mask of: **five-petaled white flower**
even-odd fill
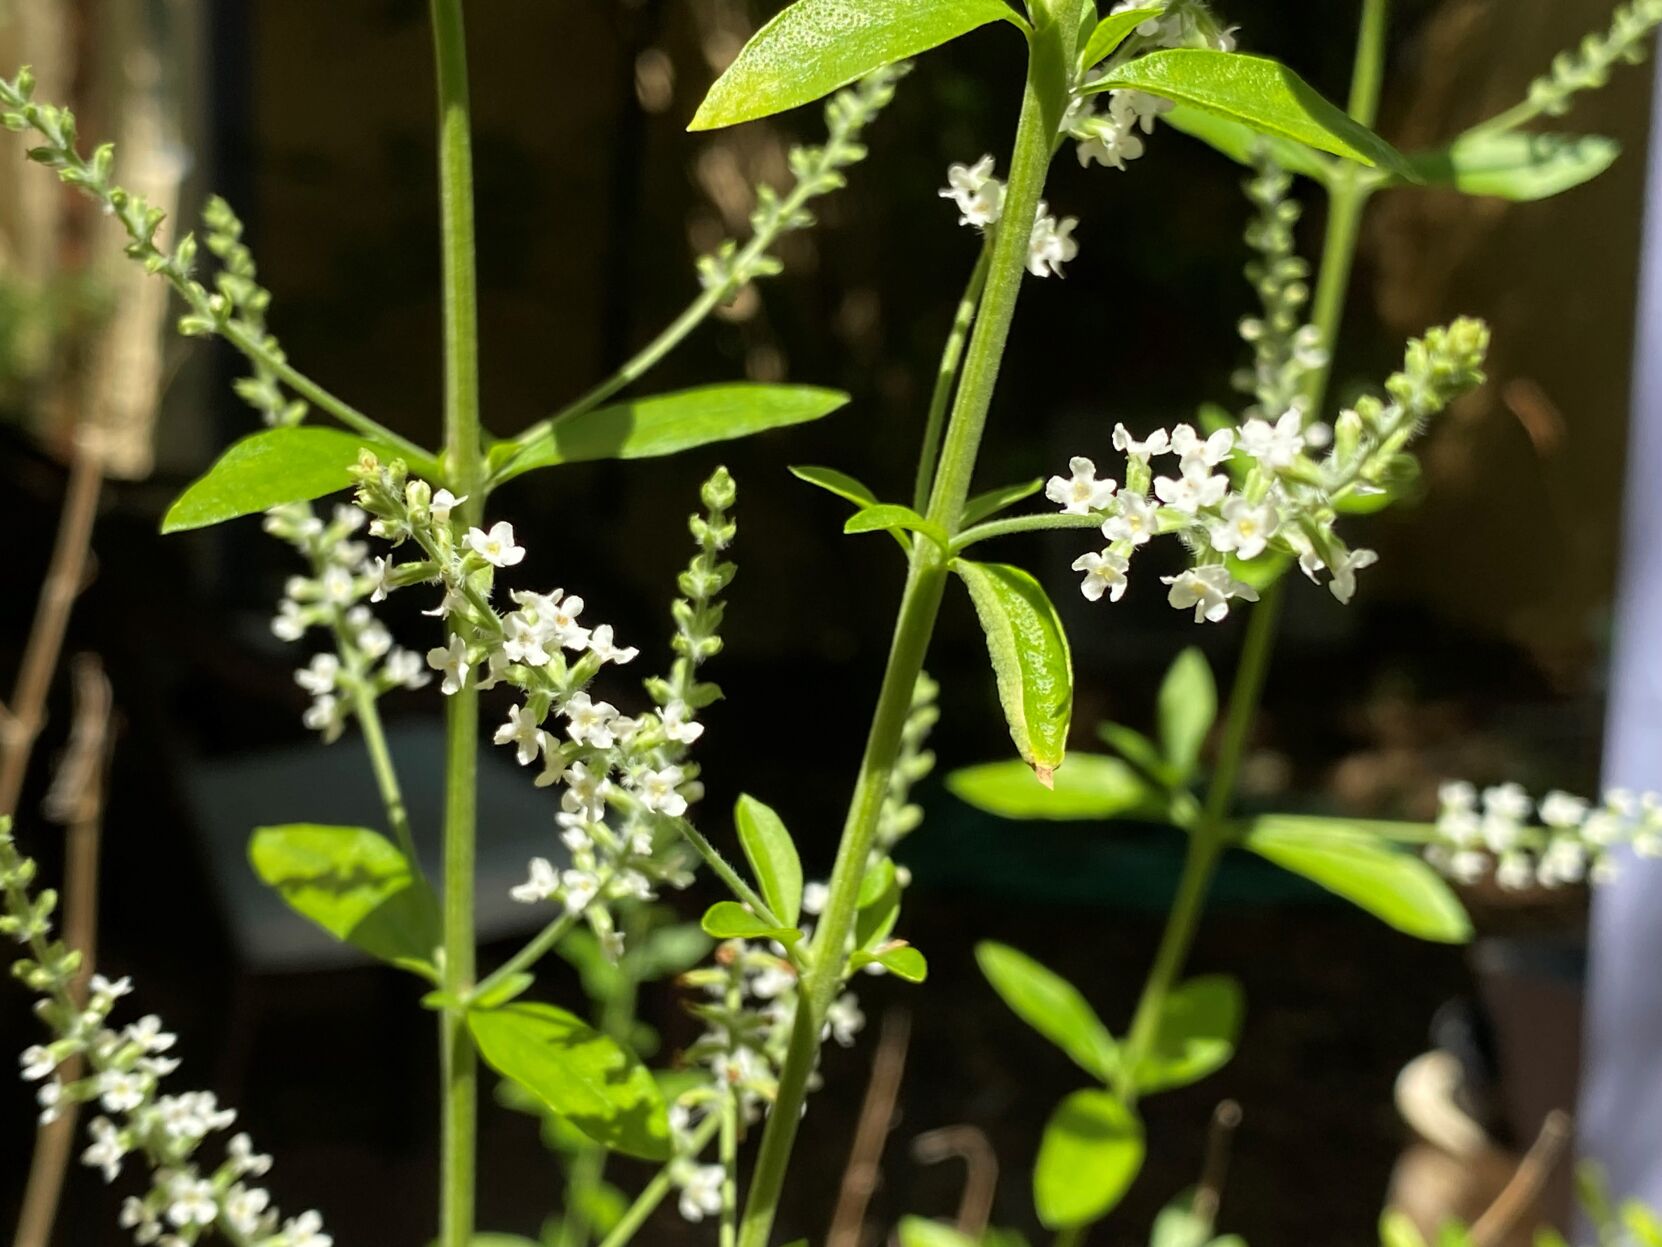
[[[722,1187],[726,1170],[720,1165],[691,1165],[683,1173],[680,1180],[681,1191],[677,1206],[683,1218],[691,1222],[701,1222],[705,1217],[718,1214],[722,1207]]]
[[[1113,542],[1129,541],[1133,546],[1140,546],[1149,542],[1156,531],[1157,519],[1157,506],[1149,499],[1140,495],[1121,493],[1118,499],[1118,509],[1105,520],[1101,528],[1104,537]]]
[[[842,1047],[851,1047],[865,1022],[865,1016],[859,1007],[857,997],[852,993],[844,993],[833,1002],[826,1012],[826,1031]]]
[[[106,1183],[113,1182],[120,1173],[122,1160],[129,1150],[122,1141],[119,1129],[108,1118],[98,1117],[89,1123],[89,1130],[94,1142],[82,1153],[82,1162],[89,1166],[100,1169]]]
[[[1140,442],[1134,439],[1123,423],[1117,423],[1113,435],[1113,444],[1115,449],[1125,454],[1129,458],[1146,465],[1152,456],[1167,453],[1171,446],[1170,436],[1165,429],[1157,429],[1144,441]]]
[[[1170,586],[1168,601],[1173,608],[1184,610],[1193,607],[1195,622],[1221,622],[1229,613],[1231,599],[1236,597],[1255,603],[1259,596],[1255,589],[1231,576],[1226,567],[1218,563],[1191,568],[1173,577],[1162,577],[1162,582]]]
[[[432,495],[429,508],[432,519],[438,524],[448,524],[452,509],[467,501],[468,496],[456,497],[447,488],[441,488]]]
[[[542,749],[545,737],[537,718],[527,706],[517,705],[510,707],[508,720],[496,730],[493,739],[495,744],[502,745],[513,743],[516,747],[516,756],[520,765],[529,765]]]
[[[619,713],[610,703],[593,701],[586,692],[578,692],[569,698],[564,707],[567,723],[567,734],[574,742],[604,749],[614,744],[614,723]]]
[[[1306,442],[1302,420],[1302,412],[1296,408],[1285,412],[1273,425],[1264,419],[1250,419],[1241,427],[1239,436],[1240,448],[1268,470],[1281,471],[1291,467],[1303,452]]]
[[[1154,480],[1154,492],[1161,502],[1188,515],[1194,515],[1203,508],[1216,506],[1228,492],[1229,480],[1224,476],[1211,474],[1203,459],[1197,456],[1183,460],[1181,475],[1177,478],[1159,477]]]
[[[1347,553],[1331,570],[1330,592],[1340,603],[1349,604],[1355,593],[1357,572],[1378,562],[1378,553],[1369,549],[1357,549]]]
[[[167,1212],[168,1220],[178,1227],[183,1228],[195,1225],[208,1226],[217,1218],[218,1206],[213,1183],[207,1180],[181,1176],[176,1178],[169,1192],[170,1200]]]
[[[1222,508],[1222,520],[1212,525],[1210,531],[1212,544],[1218,551],[1234,553],[1243,560],[1253,559],[1263,552],[1269,539],[1277,529],[1279,518],[1274,505],[1267,500],[1255,505],[1242,495],[1233,495],[1225,501]]]
[[[993,175],[994,157],[985,155],[973,165],[955,164],[948,169],[948,185],[939,192],[940,197],[953,200],[960,211],[960,224],[983,229],[997,222],[1002,213],[1005,193],[1005,185]]]
[[[1079,557],[1072,565],[1072,570],[1086,573],[1080,590],[1088,600],[1097,601],[1107,592],[1111,602],[1118,602],[1126,591],[1129,560],[1109,549],[1098,553],[1087,553]]]
[[[643,805],[648,809],[673,818],[685,814],[688,804],[685,798],[677,789],[685,777],[682,768],[673,765],[657,770],[648,770],[642,773],[636,785],[636,791]]]
[[[1046,485],[1046,498],[1062,507],[1065,514],[1086,515],[1105,510],[1109,506],[1118,484],[1112,479],[1097,480],[1095,462],[1085,457],[1075,457],[1069,460],[1070,477],[1053,476]]]
[[[429,650],[426,657],[428,666],[443,673],[444,677],[440,690],[446,695],[455,695],[465,686],[471,669],[467,647],[460,636],[452,634],[447,647],[436,647]]]
[[[510,897],[518,903],[533,904],[547,899],[555,893],[559,885],[559,877],[551,863],[545,858],[537,857],[530,860],[528,881],[510,888]]]
[[[1076,258],[1079,250],[1078,242],[1071,236],[1078,223],[1077,217],[1066,217],[1059,220],[1048,212],[1048,205],[1040,200],[1029,244],[1028,271],[1037,277],[1064,276],[1062,265]]]
[[[478,528],[470,528],[466,535],[466,543],[473,552],[496,568],[506,568],[519,564],[525,556],[524,548],[515,544],[513,525],[506,521],[499,521],[486,532]]]

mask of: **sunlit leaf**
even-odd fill
[[[1111,13],[1098,22],[1088,40],[1082,46],[1079,64],[1086,69],[1095,66],[1112,54],[1143,21],[1163,15],[1164,6],[1158,5]]]
[[[725,901],[714,904],[706,912],[701,923],[703,931],[718,940],[735,938],[779,941],[785,943],[793,943],[801,938],[802,932],[794,927],[778,927],[769,924],[737,902]]]
[[[1090,1224],[1110,1212],[1125,1194],[1142,1166],[1145,1152],[1143,1126],[1133,1110],[1107,1090],[1078,1090],[1063,1101],[1046,1125],[1034,1174],[1034,1200],[1039,1219],[1049,1229],[1060,1229]]]
[[[899,1247],[981,1247],[976,1240],[942,1223],[915,1216],[906,1216],[900,1222],[896,1231]]]
[[[735,819],[742,848],[757,880],[763,901],[787,927],[795,927],[799,919],[803,884],[802,870],[796,848],[783,822],[772,808],[747,795],[741,795],[735,807]]]
[[[1037,779],[1031,767],[1017,760],[987,763],[961,769],[947,776],[946,785],[955,796],[976,808],[1006,819],[1040,819],[1060,821],[1103,820],[1156,808],[1157,795],[1133,768],[1117,758],[1075,751],[1068,754],[1068,765],[1055,772],[1048,788]]]
[[[1599,136],[1522,132],[1485,133],[1480,131],[1463,136],[1446,149],[1406,157],[1420,179],[1431,185],[1448,185],[1468,195],[1491,196],[1514,201],[1533,201],[1549,198],[1593,180],[1609,168],[1621,153],[1619,142]]]
[[[881,531],[903,530],[922,534],[944,549],[949,541],[948,535],[942,527],[920,515],[911,508],[895,504],[877,504],[858,511],[845,522],[844,533],[851,534]]]
[[[360,435],[326,427],[302,426],[267,429],[244,438],[230,446],[208,472],[188,487],[170,507],[162,521],[161,532],[170,533],[205,527],[291,503],[309,501],[348,488],[352,483],[351,470],[365,447],[388,459],[398,453]]]
[[[850,970],[858,970],[873,964],[880,965],[899,978],[912,983],[920,983],[926,980],[928,972],[927,960],[919,950],[909,945],[902,944],[895,947],[887,947],[875,951],[859,950],[850,956]]]
[[[1255,166],[1260,151],[1286,171],[1306,176],[1325,184],[1333,171],[1332,157],[1303,144],[1277,135],[1266,134],[1240,121],[1188,104],[1178,103],[1160,116],[1161,122],[1206,144],[1243,166]]]
[[[1021,482],[987,491],[967,500],[961,519],[961,525],[965,527],[975,524],[1037,493],[1044,488],[1044,478],[1036,478],[1029,481]]]
[[[1139,1060],[1132,1079],[1140,1095],[1192,1084],[1223,1067],[1234,1055],[1243,1013],[1243,997],[1239,983],[1225,975],[1206,975],[1187,980],[1167,994],[1162,1005],[1152,1049]]]
[[[1011,1010],[1093,1076],[1105,1082],[1113,1077],[1119,1066],[1119,1052],[1113,1038],[1090,1005],[1070,982],[1020,951],[996,942],[984,941],[976,945],[976,959],[986,979]]]
[[[862,508],[876,505],[879,499],[869,488],[851,476],[832,468],[817,466],[791,466],[789,471],[798,478],[825,490]]]

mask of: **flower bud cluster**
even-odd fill
[[[915,684],[912,702],[902,730],[900,747],[880,812],[871,865],[876,866],[878,858],[891,856],[895,845],[922,824],[923,809],[910,800],[912,788],[934,770],[936,755],[927,748],[928,737],[940,718],[938,683],[923,671]]]
[[[512,747],[521,766],[541,765],[535,784],[560,789],[560,835],[571,856],[571,867],[559,871],[545,857],[532,860],[527,880],[512,890],[513,899],[529,904],[553,900],[584,917],[611,956],[621,952],[622,939],[604,901],[653,899],[658,884],[684,888],[691,878],[674,826],[703,793],[687,749],[704,732],[696,713],[719,697],[719,688],[696,680],[697,666],[719,650],[720,594],[734,570],[719,558],[736,531],[727,513],[736,496],[731,476],[719,469],[701,491],[706,513],[690,521],[700,551],[679,581],[684,597],[675,606],[677,660],[669,676],[647,682],[656,709],[633,717],[591,694],[591,686],[605,666],[632,663],[639,651],[617,644],[611,625],[583,623],[585,601],[562,591],[511,591],[513,609],[500,614],[491,601],[498,573],[522,563],[525,552],[507,521],[459,532],[451,512],[464,501],[407,476],[402,464],[383,465],[366,451],[357,469],[359,503],[373,517],[369,535],[392,542],[394,550],[413,543],[422,556],[405,562],[378,558],[382,584],[394,588],[418,582],[443,585],[443,599],[432,613],[447,619],[449,642],[428,652],[427,663],[443,675],[442,692],[507,685],[525,694],[493,736],[496,744]]]
[[[994,157],[985,155],[973,165],[953,164],[948,171],[948,185],[939,191],[939,197],[953,201],[960,214],[959,224],[986,231],[995,226],[1002,217],[1006,193],[1005,183],[993,175]],[[1028,247],[1028,271],[1037,277],[1063,276],[1062,265],[1078,257],[1078,244],[1072,235],[1079,222],[1075,217],[1057,218],[1049,212],[1048,204],[1041,200],[1037,206],[1035,220]]]
[[[1617,7],[1605,34],[1588,34],[1574,51],[1566,51],[1554,58],[1550,72],[1532,81],[1527,97],[1530,105],[1551,116],[1561,116],[1569,110],[1574,94],[1604,86],[1613,67],[1620,64],[1637,64],[1643,60],[1649,35],[1662,23],[1662,0],[1633,0]]]
[[[215,287],[242,328],[265,342],[277,359],[282,359],[280,347],[267,333],[266,316],[271,300],[270,292],[258,283],[257,267],[249,248],[242,240],[244,225],[224,198],[213,196],[206,202],[202,217],[207,248],[219,261],[220,267],[215,276]],[[263,358],[253,358],[253,374],[234,382],[234,391],[260,415],[267,426],[286,427],[302,424],[308,409],[306,402],[289,396],[282,388],[277,374]]]
[[[1611,788],[1600,803],[1559,791],[1549,792],[1536,804],[1519,784],[1507,783],[1479,791],[1467,781],[1449,781],[1439,788],[1440,812],[1435,826],[1438,839],[1425,849],[1425,858],[1446,875],[1468,885],[1479,881],[1492,870],[1496,884],[1510,891],[1612,881],[1618,870],[1615,850],[1626,846],[1643,857],[1662,857],[1662,795]]]
[[[1298,410],[1301,424],[1308,421],[1304,391],[1310,374],[1326,366],[1328,358],[1318,327],[1303,322],[1302,313],[1309,299],[1309,264],[1295,252],[1294,228],[1302,212],[1299,203],[1288,198],[1292,176],[1269,159],[1260,159],[1257,174],[1243,185],[1258,213],[1248,226],[1245,239],[1257,256],[1246,266],[1246,277],[1257,292],[1263,307],[1263,317],[1246,317],[1240,323],[1240,336],[1254,350],[1254,366],[1237,374],[1233,381],[1238,390],[1257,400],[1244,414],[1245,418],[1275,422],[1289,411]]]
[[[364,703],[395,687],[421,688],[431,681],[418,654],[395,645],[389,631],[375,618],[366,602],[383,600],[388,585],[386,560],[369,558],[366,543],[354,539],[368,517],[356,507],[338,505],[327,525],[306,502],[273,509],[265,518],[265,530],[294,546],[309,563],[312,575],[290,577],[271,629],[281,640],[298,642],[311,627],[327,628],[334,641],[334,652],[318,652],[294,679],[314,699],[302,720],[330,742],[339,738],[349,717]]]
[[[1316,441],[1295,408],[1272,423],[1254,417],[1240,427],[1220,426],[1204,438],[1186,423],[1136,441],[1123,425],[1116,426],[1113,445],[1127,456],[1126,485],[1097,478],[1094,462],[1079,456],[1070,461],[1070,475],[1050,478],[1046,496],[1068,513],[1100,517],[1107,549],[1080,557],[1072,566],[1085,574],[1081,590],[1089,600],[1118,600],[1126,590],[1131,557],[1157,534],[1177,533],[1191,553],[1191,567],[1175,576],[1163,578],[1172,607],[1194,610],[1196,621],[1220,621],[1228,616],[1231,599],[1257,600],[1256,590],[1233,574],[1230,559],[1248,562],[1270,550],[1294,558],[1312,582],[1325,570],[1333,597],[1347,604],[1355,593],[1357,571],[1376,562],[1374,551],[1348,548],[1335,531],[1339,506],[1352,499],[1388,493],[1417,467],[1405,449],[1431,416],[1478,383],[1490,335],[1482,322],[1463,318],[1408,344],[1403,370],[1385,382],[1390,402],[1364,397],[1337,418],[1328,452],[1319,459],[1309,453]],[[1178,456],[1177,475],[1155,475],[1150,460],[1169,453]]]
[[[0,890],[4,895],[0,933],[28,946],[31,956],[14,964],[14,974],[42,997],[34,1010],[52,1033],[50,1041],[25,1048],[20,1059],[22,1078],[39,1086],[40,1122],[51,1123],[71,1104],[95,1104],[103,1111],[87,1124],[91,1140],[81,1159],[112,1183],[132,1157],[152,1172],[147,1194],[125,1199],[119,1225],[132,1232],[134,1243],[186,1247],[217,1233],[240,1247],[332,1247],[318,1214],[312,1210],[284,1221],[266,1189],[248,1182],[270,1171],[271,1157],[257,1154],[247,1134],[230,1137],[218,1166],[206,1167],[198,1154],[208,1137],[228,1130],[237,1116],[206,1092],[162,1093],[162,1083],[180,1064],[170,1053],[177,1040],[153,1014],[118,1028],[108,1022],[117,1002],[132,992],[131,981],[91,976],[82,1005],[71,990],[80,956],[50,938],[55,897],[49,891],[30,897],[36,864],[17,853],[8,820],[0,820]]]
[[[828,135],[823,147],[792,147],[788,164],[796,182],[784,196],[764,185],[757,188],[755,207],[751,215],[753,238],[742,247],[734,240],[726,240],[716,252],[699,258],[697,267],[701,285],[726,301],[753,280],[781,273],[783,264],[767,251],[782,234],[810,228],[816,219],[807,206],[811,200],[837,191],[847,185],[843,170],[865,159],[868,150],[859,141],[864,130],[892,100],[897,82],[910,68],[904,63],[878,69],[832,97],[824,109]]]

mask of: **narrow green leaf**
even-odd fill
[[[891,859],[884,857],[878,863],[876,867],[869,868],[862,877],[856,904],[857,909],[864,909],[874,904],[885,895],[896,882],[896,870]]]
[[[1380,166],[1411,182],[1417,179],[1414,171],[1400,153],[1318,93],[1288,67],[1267,57],[1192,48],[1164,50],[1126,62],[1110,75],[1087,86],[1088,93],[1127,88],[1141,90],[1235,120],[1261,132],[1282,137],[1371,166]]]
[[[1016,483],[984,492],[969,499],[966,504],[961,519],[961,526],[970,526],[1034,495],[1044,488],[1045,478],[1036,478],[1029,481]]]
[[[1420,179],[1429,185],[1446,185],[1472,196],[1491,196],[1514,201],[1533,201],[1549,198],[1593,180],[1607,170],[1621,154],[1619,142],[1606,137],[1512,131],[1503,133],[1474,132],[1458,139],[1448,148],[1439,151],[1411,154],[1407,159]]]
[[[1217,714],[1217,691],[1210,667],[1201,651],[1192,647],[1181,652],[1169,669],[1159,691],[1157,702],[1159,732],[1164,755],[1180,783],[1186,783],[1194,774],[1203,745]]]
[[[1097,726],[1096,732],[1100,739],[1124,758],[1143,776],[1169,790],[1180,786],[1158,747],[1146,736],[1130,727],[1105,720]]]
[[[1007,1006],[1036,1031],[1058,1047],[1088,1073],[1105,1082],[1112,1078],[1119,1067],[1119,1052],[1112,1035],[1077,989],[1062,977],[1016,949],[995,942],[984,941],[976,945],[976,959],[985,977]]]
[[[950,539],[944,528],[920,515],[911,508],[896,504],[879,504],[864,508],[849,518],[844,525],[844,533],[850,534],[901,529],[922,534],[944,550]]]
[[[981,1247],[976,1240],[942,1223],[915,1216],[906,1216],[900,1222],[897,1229],[898,1247]]]
[[[882,866],[888,868],[875,873],[880,875],[882,886],[869,900],[865,898],[866,887],[862,886],[862,898],[856,913],[855,932],[855,948],[873,953],[888,940],[898,921],[902,892],[898,877],[891,863],[885,860]]]
[[[822,418],[848,404],[848,394],[810,386],[735,383],[708,386],[630,401],[590,411],[561,422],[525,444],[502,442],[492,449],[493,484],[499,484],[539,468],[584,461],[657,457]]]
[[[957,770],[945,779],[948,790],[971,806],[1005,819],[1066,821],[1103,820],[1157,808],[1158,796],[1132,767],[1117,758],[1075,751],[1069,754],[1068,765],[1054,774],[1051,788],[1041,783],[1028,765],[1016,760],[987,763]]]
[[[1303,175],[1323,184],[1327,183],[1333,170],[1333,158],[1302,143],[1260,131],[1240,121],[1184,103],[1178,103],[1159,118],[1163,123],[1208,145],[1239,164],[1250,167],[1255,164],[1260,150],[1287,172]]]
[[[233,443],[207,473],[185,490],[166,512],[160,529],[164,534],[201,528],[294,502],[308,501],[348,488],[352,483],[351,471],[364,447],[387,459],[398,453],[360,435],[325,427],[304,425],[263,430]]]
[[[797,478],[821,488],[862,508],[875,505],[880,501],[870,489],[853,477],[834,469],[820,466],[790,466],[789,471]]]
[[[875,951],[859,950],[852,954],[849,962],[851,970],[858,970],[872,964],[880,965],[901,979],[915,984],[926,981],[928,971],[927,960],[919,950],[905,943]]]
[[[1377,836],[1341,820],[1276,815],[1253,820],[1242,846],[1354,903],[1404,933],[1434,942],[1459,943],[1470,941],[1472,931],[1469,918],[1449,885],[1426,862]]]
[[[1064,1100],[1046,1124],[1034,1173],[1034,1200],[1039,1219],[1049,1229],[1061,1229],[1090,1224],[1114,1209],[1142,1167],[1145,1151],[1143,1127],[1135,1112],[1107,1090],[1076,1091]]]
[[[468,1024],[483,1059],[497,1072],[514,1081],[596,1141],[615,1151],[648,1160],[666,1161],[673,1152],[664,1098],[650,1072],[629,1052],[570,1013],[547,1004],[518,1002],[496,1010],[469,1013]]]
[[[705,913],[701,925],[705,933],[717,939],[742,939],[775,940],[789,945],[802,938],[801,930],[793,927],[776,927],[768,924],[737,902],[723,901],[713,905]]]
[[[794,928],[799,921],[803,882],[802,871],[797,851],[783,822],[772,808],[747,795],[741,795],[735,807],[735,819],[741,844],[768,907],[787,926]]]
[[[477,997],[472,1006],[476,1009],[491,1009],[503,1007],[519,997],[532,986],[535,980],[533,974],[520,972],[510,976],[494,989]]]
[[[1100,21],[1083,47],[1079,60],[1081,68],[1088,69],[1097,65],[1113,53],[1141,23],[1151,18],[1160,17],[1164,11],[1164,5],[1158,5],[1112,13]]]
[[[1004,19],[1023,26],[1012,9],[1000,0],[796,0],[756,33],[709,91],[688,128],[695,131],[720,128],[786,111],[823,97],[874,70],[937,47],[988,23]]]
[[[1049,782],[1065,756],[1073,700],[1071,654],[1059,617],[1041,585],[1028,573],[1010,565],[977,563],[958,558],[951,565],[968,589],[987,641],[1001,700],[1013,740],[1021,757],[1028,762],[1041,782]]]
[[[1169,993],[1164,1000],[1152,1049],[1138,1063],[1132,1079],[1140,1095],[1188,1085],[1222,1068],[1234,1056],[1243,1010],[1243,996],[1239,983],[1226,975],[1207,975],[1188,980]]]
[[[379,958],[435,981],[434,954],[442,940],[438,903],[397,846],[379,833],[363,828],[302,824],[258,828],[248,846],[251,865],[262,882],[275,890],[290,907],[335,937]]]

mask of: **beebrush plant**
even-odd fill
[[[861,971],[923,982],[928,961],[898,933],[907,874],[892,851],[921,821],[910,790],[930,772],[936,688],[922,667],[950,583],[962,582],[979,618],[1020,770],[992,776],[996,801],[1077,802],[1115,784],[1189,834],[1191,859],[1166,941],[1128,1038],[1117,1042],[1074,991],[1012,949],[979,950],[993,984],[1101,1084],[1068,1099],[1048,1128],[1034,1185],[1040,1218],[1073,1242],[1117,1200],[1142,1163],[1136,1096],[1198,1078],[1228,1059],[1241,1000],[1227,980],[1177,980],[1212,867],[1243,834],[1228,807],[1273,633],[1275,601],[1292,566],[1348,603],[1375,555],[1340,533],[1339,520],[1401,498],[1415,478],[1410,446],[1432,416],[1480,381],[1488,331],[1473,319],[1426,331],[1382,390],[1326,418],[1325,395],[1362,204],[1379,189],[1428,182],[1526,200],[1582,183],[1615,158],[1608,141],[1519,133],[1632,55],[1662,14],[1657,0],[1621,9],[1611,32],[1560,62],[1524,104],[1436,152],[1403,156],[1374,134],[1387,4],[1364,0],[1356,80],[1347,108],[1328,102],[1283,64],[1237,50],[1242,35],[1199,0],[1098,7],[1088,0],[797,0],[758,32],[709,91],[692,128],[733,126],[826,98],[827,142],[793,152],[788,189],[759,188],[751,238],[722,245],[695,266],[700,291],[681,315],[610,378],[512,438],[489,435],[480,418],[468,69],[460,0],[431,0],[439,110],[445,366],[445,444],[420,447],[310,380],[290,362],[268,327],[271,300],[231,206],[214,199],[202,213],[205,248],[118,184],[109,146],[82,155],[71,114],[35,98],[27,70],[0,86],[0,123],[31,138],[30,156],[100,203],[126,235],[128,255],[178,292],[185,334],[220,337],[250,360],[238,392],[269,426],[238,442],[167,511],[165,532],[259,515],[299,559],[272,626],[284,641],[322,640],[295,675],[312,699],[305,722],[329,742],[356,726],[385,805],[385,829],[292,825],[254,831],[252,866],[291,907],[333,935],[422,979],[441,1034],[442,1136],[438,1222],[441,1247],[472,1242],[480,1060],[500,1075],[504,1103],[545,1114],[577,1160],[552,1241],[622,1247],[668,1197],[726,1246],[767,1247],[825,1042],[854,1043],[864,1019],[848,983]],[[845,532],[890,534],[908,566],[891,648],[830,878],[807,880],[791,834],[772,807],[747,794],[732,813],[744,875],[692,821],[704,792],[694,751],[718,688],[704,674],[720,649],[738,492],[725,470],[704,481],[673,613],[672,664],[631,700],[618,690],[643,652],[570,587],[520,584],[521,534],[488,504],[506,480],[576,461],[651,457],[830,415],[846,396],[802,385],[721,385],[612,403],[745,285],[780,271],[770,249],[866,154],[860,140],[916,55],[988,26],[1027,62],[1009,158],[966,152],[940,192],[978,247],[926,413],[910,502],[887,501],[839,468],[797,467],[796,475],[855,504]],[[1059,152],[1122,174],[1148,155],[1162,125],[1190,134],[1250,167],[1252,277],[1263,311],[1246,322],[1248,408],[1151,431],[1116,425],[1053,479],[972,492],[977,457],[1022,285],[1063,275],[1091,226],[1045,198],[1047,172]],[[48,1033],[22,1057],[45,1114],[96,1100],[85,1160],[113,1180],[132,1167],[149,1181],[117,1214],[138,1242],[328,1246],[318,1213],[282,1218],[253,1179],[268,1165],[241,1135],[203,1157],[197,1149],[233,1120],[207,1093],[163,1094],[175,1060],[160,1020],[108,1023],[126,980],[73,995],[78,953],[50,940],[53,902],[6,830],[0,843],[6,933],[29,945],[21,973]],[[1086,598],[1119,600],[1145,547],[1164,538],[1185,563],[1162,587],[1185,627],[1255,604],[1218,768],[1204,803],[1190,791],[1217,702],[1205,664],[1183,658],[1161,697],[1161,745],[1119,728],[1107,734],[1128,761],[1068,755],[1074,675],[1065,631],[1045,587],[1021,567],[968,557],[984,541],[1058,528],[1101,531],[1075,565]],[[548,792],[554,833],[511,896],[547,915],[542,931],[502,964],[480,973],[473,922],[477,739],[485,732]],[[1466,920],[1448,887],[1377,829],[1279,820],[1254,822],[1246,846],[1429,938],[1461,938]],[[443,873],[425,877],[376,703],[393,687],[429,687],[447,715]],[[675,972],[704,1031],[679,1057],[679,1077],[655,1078],[631,1021],[633,983]],[[732,893],[699,922],[714,951],[656,958],[648,912],[702,865]],[[1312,321],[1304,325],[1308,270],[1294,248],[1293,176],[1325,186],[1333,200]],[[599,1024],[532,996],[540,962],[557,949],[584,965]],[[424,595],[431,633],[399,645],[374,609],[393,592]],[[662,1166],[632,1201],[606,1199],[600,1165],[611,1151]],[[479,694],[498,687],[512,698],[505,721],[481,725]],[[1108,443],[1125,458],[1120,483],[1095,467]],[[1006,514],[1042,489],[1055,510]],[[741,1173],[740,1141],[759,1131],[750,1166]]]

